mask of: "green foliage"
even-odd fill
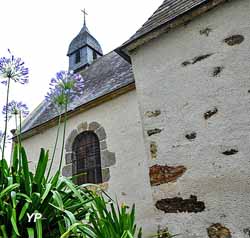
[[[92,205],[92,210],[89,220],[92,225],[91,229],[95,235],[91,238],[133,238],[135,237],[142,238],[141,229],[138,230],[135,224],[135,207],[134,204],[130,212],[126,212],[129,207],[123,204],[120,209],[117,203],[116,210],[114,204],[111,200],[108,204],[102,196],[98,197],[98,196],[94,198],[94,202]]]
[[[126,206],[118,207],[116,211],[113,203],[106,203],[103,197],[89,190],[83,186],[79,187],[70,180],[61,176],[58,171],[53,177],[46,179],[46,170],[48,162],[48,153],[42,148],[37,167],[34,175],[30,170],[25,150],[18,145],[14,146],[12,165],[10,168],[5,160],[0,160],[0,237],[7,238],[14,238],[19,237],[26,238],[42,238],[47,237],[60,238],[74,237],[97,238],[134,238],[137,231],[135,224],[135,210],[134,206],[129,214]],[[28,221],[32,213],[38,213],[42,214],[42,219]],[[141,231],[139,231],[138,238],[141,238]]]

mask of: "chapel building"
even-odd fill
[[[143,227],[145,238],[167,228],[173,233],[183,238],[213,238],[250,237],[250,204],[249,200],[250,186],[250,109],[250,0],[165,0],[142,27],[120,47],[104,55],[101,46],[88,29],[85,22],[79,33],[70,43],[67,55],[69,59],[69,69],[81,74],[85,82],[85,91],[80,100],[75,101],[69,106],[65,150],[62,172],[67,177],[77,175],[76,184],[93,183],[99,184],[113,197],[117,197],[118,201],[136,205],[138,223]],[[53,150],[59,116],[44,100],[27,119],[23,127],[23,143],[31,160],[30,166],[35,168],[40,147]],[[53,170],[57,169],[60,151],[58,147]]]

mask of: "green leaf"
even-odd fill
[[[6,226],[5,225],[1,225],[0,227],[2,234],[1,234],[3,238],[8,238],[8,236],[6,230]]]
[[[44,178],[47,165],[48,161],[48,150],[45,154],[45,151],[42,147],[40,154],[40,156],[36,171],[34,179],[37,184],[39,185],[42,181],[43,177]]]
[[[28,162],[26,153],[23,147],[22,146],[21,150],[22,168],[23,166],[23,174],[25,178],[25,182],[24,186],[27,194],[30,195],[31,193],[31,183],[29,173]]]
[[[42,238],[42,219],[37,219],[36,222],[36,228],[37,234],[37,238]]]
[[[28,208],[29,208],[29,204],[27,201],[23,206],[20,213],[19,218],[18,220],[21,221],[24,216],[25,215]]]
[[[4,196],[8,194],[10,191],[14,190],[19,187],[19,184],[15,183],[15,184],[10,185],[0,192],[0,199]]]
[[[15,232],[19,237],[20,235],[17,227],[16,216],[16,210],[14,209],[12,209],[11,222],[13,228]]]
[[[28,236],[28,238],[35,238],[34,229],[32,228],[27,228]]]

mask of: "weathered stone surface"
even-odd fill
[[[246,234],[249,238],[250,236],[250,227],[247,227],[243,229],[244,234]]]
[[[91,122],[89,125],[88,131],[89,130],[94,131],[98,129],[100,126],[100,124],[96,122]]]
[[[68,164],[72,163],[72,160],[73,152],[69,152],[68,154],[67,152],[65,156],[66,160],[66,164]]]
[[[163,129],[156,128],[154,129],[148,130],[147,132],[148,136],[151,136],[155,134],[159,134],[162,130]]]
[[[109,168],[106,168],[102,169],[102,180],[103,182],[107,182],[110,178],[110,172]]]
[[[69,164],[65,166],[62,168],[62,175],[66,177],[71,177],[72,175],[72,164]]]
[[[229,37],[225,39],[224,38],[224,42],[228,44],[229,46],[233,46],[239,44],[241,44],[244,40],[244,36],[240,35],[234,35]]]
[[[185,135],[185,137],[189,140],[194,140],[196,138],[197,134],[196,132],[192,132]]]
[[[107,149],[107,145],[106,140],[104,140],[100,142],[100,150],[103,150]]]
[[[235,149],[231,148],[233,149],[226,150],[222,152],[222,154],[227,155],[233,155],[239,152],[237,151],[239,150]]]
[[[161,114],[161,110],[157,110],[153,111],[147,111],[145,114],[146,116],[150,118],[151,117],[156,117],[160,115]]]
[[[205,210],[205,206],[204,202],[200,201],[197,201],[197,197],[193,195],[191,195],[189,199],[184,199],[180,197],[168,198],[157,201],[155,205],[158,209],[163,211],[166,213],[177,213],[181,212],[196,213],[201,212]]]
[[[100,127],[100,128],[95,131],[95,132],[97,135],[100,141],[104,140],[105,138],[106,140],[106,133],[103,127]]]
[[[150,168],[149,174],[150,176],[150,182],[152,186],[154,186],[170,182],[174,182],[185,173],[187,169],[183,166],[172,167],[168,166],[155,165],[151,167]]]
[[[86,122],[84,122],[80,124],[77,126],[78,133],[80,133],[86,131],[88,128],[88,123]]]
[[[103,150],[105,151],[101,151],[101,158],[102,168],[110,167],[110,166],[114,165],[116,161],[115,157],[115,153],[111,152],[107,151],[109,150]]]
[[[207,227],[207,231],[209,238],[232,238],[231,233],[229,229],[223,225],[219,223],[218,223],[211,225],[208,229]]]
[[[218,67],[214,67],[213,72],[213,77],[215,77],[219,76],[224,68],[223,66],[216,66]]]
[[[200,30],[200,35],[210,36],[209,35],[211,31],[212,33],[212,29],[208,27],[207,27],[204,29]]]
[[[187,66],[191,64],[196,64],[196,63],[205,59],[213,55],[213,53],[209,53],[209,54],[200,55],[190,60],[189,60],[182,62],[182,66]]]
[[[86,186],[87,188],[88,189],[100,195],[102,194],[102,191],[106,191],[108,190],[109,184],[106,182],[103,183],[94,185],[90,185]]]
[[[158,151],[156,142],[151,142],[150,145],[151,158],[154,159],[158,158],[157,157],[157,151]]]
[[[218,112],[218,110],[215,106],[214,108],[210,110],[205,113],[204,114],[204,119],[206,120],[213,116],[214,115]]]
[[[72,130],[68,137],[67,141],[66,142],[65,147],[66,151],[72,151],[72,147],[74,140],[78,134],[78,132],[75,128],[74,130]]]

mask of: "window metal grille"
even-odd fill
[[[76,137],[74,142],[73,145],[73,150],[75,154],[73,161],[73,174],[76,175],[75,178],[75,183],[79,185],[81,184],[88,183],[93,183],[97,184],[102,183],[101,164],[100,151],[100,147],[99,140],[97,136],[94,132],[87,131],[80,134]]]

